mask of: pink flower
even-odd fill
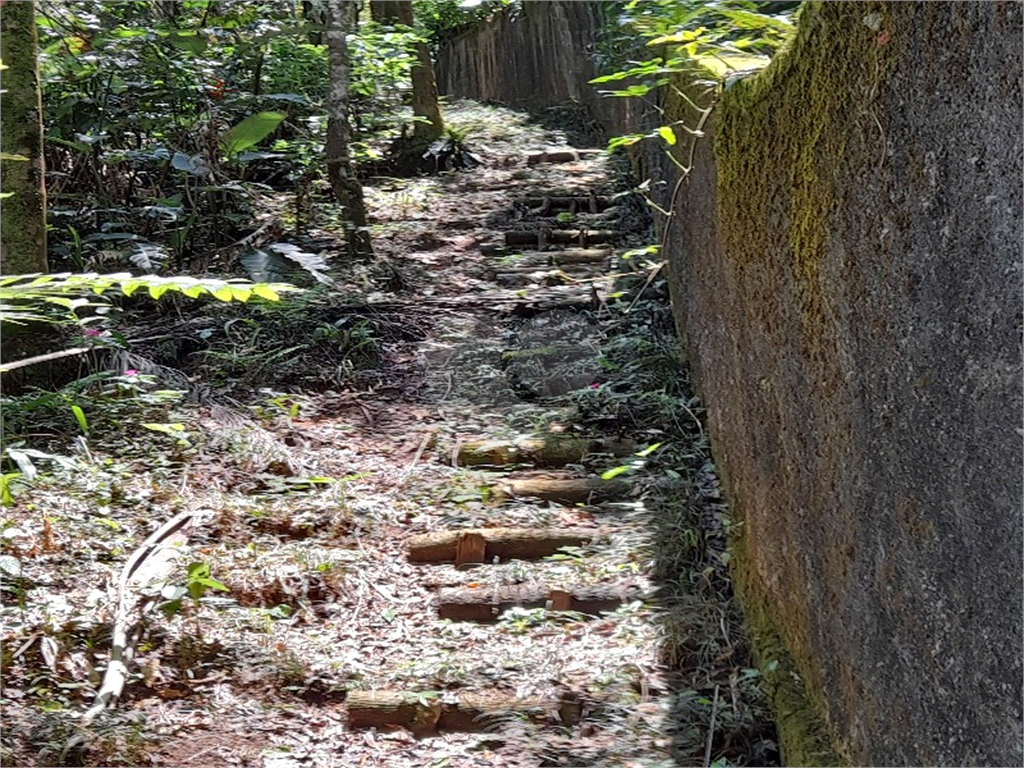
[[[124,376],[129,377],[138,375],[138,371],[134,369],[128,369],[124,371]]]
[[[84,335],[90,337],[97,337],[101,336],[101,330],[90,328],[83,331]]]

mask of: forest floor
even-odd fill
[[[143,396],[86,409],[89,439],[64,440],[64,459],[3,509],[2,765],[293,766],[615,766],[778,764],[773,729],[728,584],[727,509],[719,494],[701,418],[676,346],[663,282],[645,246],[654,240],[646,213],[617,162],[600,153],[560,162],[527,163],[529,153],[568,146],[565,134],[513,111],[461,102],[447,111],[484,164],[476,169],[414,179],[369,179],[366,187],[379,263],[335,266],[335,286],[295,305],[228,317],[223,306],[159,320],[165,333],[183,338],[246,332],[270,337],[278,349],[300,349],[299,338],[321,339],[323,356],[263,357],[226,378],[189,370],[184,399],[142,388]],[[184,513],[189,522],[128,582],[128,677],[117,707],[84,721],[107,666],[122,568],[133,551],[162,523]],[[307,250],[337,242],[326,203],[298,243]],[[184,375],[147,363],[139,350],[127,363],[171,388]],[[317,386],[283,385],[274,375],[297,361]],[[509,231],[545,233],[533,246],[504,246]],[[558,244],[556,231],[581,229],[610,234]]]

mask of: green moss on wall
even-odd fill
[[[883,159],[884,141],[874,102],[894,56],[890,9],[886,3],[805,3],[794,38],[763,72],[726,88],[716,112],[715,151],[718,232],[725,256],[741,279],[746,269],[757,266],[756,278],[747,285],[753,299],[747,310],[749,323],[776,327],[787,310],[786,289],[794,291],[801,351],[812,360],[834,357],[827,340],[830,311],[820,289],[820,269],[829,252],[829,220],[836,203],[836,180],[866,160],[857,153],[871,153],[868,166]],[[774,590],[757,571],[760,560],[773,560],[757,549],[779,545],[742,536],[734,542],[734,577],[752,641],[775,713],[784,761],[788,765],[849,764],[848,749],[827,726],[829,706],[808,635],[812,606],[803,604],[796,585],[779,584]],[[739,519],[746,518],[741,500],[729,494]]]
[[[841,747],[829,732],[823,714],[828,709],[822,691],[809,681],[804,680],[783,636],[801,632],[801,627],[793,625],[784,626],[791,617],[772,614],[766,594],[757,588],[758,581],[752,567],[751,553],[747,551],[747,537],[742,534],[732,541],[733,561],[733,578],[737,596],[743,608],[746,628],[776,724],[783,764],[791,766],[830,766],[851,764],[849,757],[840,757]]]
[[[798,288],[806,344],[812,344],[824,319],[817,283],[819,267],[828,250],[828,218],[835,204],[834,180],[843,170],[849,136],[859,130],[868,145],[873,134],[880,159],[885,145],[872,105],[891,58],[892,42],[887,3],[805,3],[794,39],[761,74],[738,83],[726,90],[719,109],[715,151],[719,182],[718,197],[720,232],[728,256],[743,264],[784,257]],[[780,228],[785,230],[785,241],[779,241]]]

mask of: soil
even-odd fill
[[[483,163],[479,168],[411,179],[366,179],[377,264],[335,266],[336,315],[311,317],[301,334],[349,328],[340,318],[373,319],[375,353],[353,368],[350,357],[308,361],[322,383],[337,366],[335,386],[232,389],[193,385],[191,398],[165,407],[164,421],[184,424],[185,439],[141,427],[122,415],[108,420],[121,437],[64,442],[70,468],[41,475],[4,510],[2,765],[296,766],[617,766],[778,764],[774,736],[728,584],[727,517],[693,396],[675,350],[662,280],[649,279],[656,265],[621,255],[657,239],[619,161],[600,153],[574,155],[559,132],[541,128],[520,112],[460,102],[446,112]],[[162,566],[131,582],[128,681],[116,707],[84,722],[108,662],[122,566],[153,529],[183,510],[195,517]],[[558,252],[593,245],[540,243],[528,251],[552,254],[552,266],[502,241],[508,231],[613,231],[611,260],[581,277],[556,266]],[[550,531],[555,545],[535,560],[503,559],[488,541],[487,529]],[[441,562],[410,561],[409,540],[450,530],[457,535]],[[342,253],[326,202],[299,241]],[[451,595],[491,612],[482,622],[440,619],[437,609]],[[581,447],[543,459],[545,439]],[[586,200],[571,209],[542,203],[546,197]],[[572,531],[579,546],[559,546],[558,532]],[[521,197],[543,201],[537,210],[514,204]],[[565,162],[527,161],[542,151]],[[348,714],[348,698],[360,700],[359,717]]]

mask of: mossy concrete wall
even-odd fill
[[[707,140],[698,144],[694,171],[680,191],[669,249],[674,309],[708,413],[716,460],[742,533],[735,562],[738,587],[754,633],[778,638],[791,655],[843,761],[871,765],[1022,765],[1022,151],[1022,5],[1017,3],[837,3],[805,5],[796,40],[764,73],[728,87],[716,109]],[[686,116],[687,106],[669,102],[670,117]]]
[[[707,415],[715,457],[739,531],[734,561],[737,586],[773,697],[786,764],[945,765],[1022,765],[1022,751],[1022,413],[1022,153],[1022,4],[1016,3],[830,3],[804,5],[796,38],[764,73],[703,97],[718,104],[694,149],[693,169],[678,191],[666,255],[677,323]],[[440,61],[445,93],[537,109],[575,98],[610,131],[641,130],[636,115],[586,89],[599,10],[596,3],[526,3],[518,20],[509,13],[459,38]],[[679,175],[656,147],[640,162],[668,198]],[[667,118],[698,119],[682,99],[667,97]],[[677,144],[676,157],[688,162],[689,140]],[[695,99],[700,91],[680,79],[676,85]]]

